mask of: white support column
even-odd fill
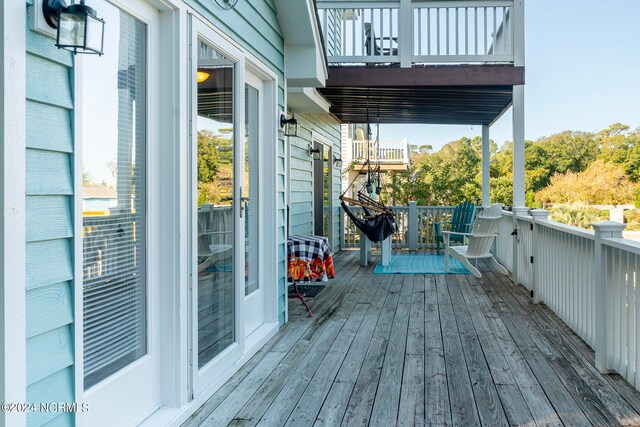
[[[368,262],[371,245],[370,241],[364,233],[360,232],[359,234],[360,238],[360,266],[368,266]]]
[[[26,315],[25,311],[26,251],[26,116],[26,10],[25,3],[18,1],[5,1],[0,3],[0,56],[4,58],[0,74],[0,128],[2,132],[2,144],[0,150],[0,276],[0,402],[11,403],[26,403]],[[27,417],[22,411],[6,412],[2,410],[0,414],[0,426],[25,426]]]
[[[381,242],[381,263],[383,266],[387,266],[390,264],[391,254],[391,236],[390,236],[385,239],[385,240]]]
[[[417,250],[418,246],[418,224],[417,205],[417,201],[409,201],[408,218],[408,227],[407,231],[408,235],[407,237],[409,250]]]
[[[533,300],[536,305],[541,302],[539,290],[541,275],[539,270],[540,262],[540,254],[544,249],[540,243],[539,231],[540,223],[548,220],[549,211],[541,209],[535,209],[530,212],[533,219],[534,228],[533,229],[532,250],[533,256],[532,285]]]
[[[525,206],[524,155],[524,140],[525,136],[524,121],[524,85],[518,85],[513,87],[513,141],[514,145],[513,156],[513,206]],[[513,23],[512,27],[513,35],[513,43],[514,65],[520,67],[525,66],[525,37],[524,0],[514,0],[513,11]]]
[[[610,373],[610,363],[606,356],[607,350],[606,346],[608,329],[608,321],[607,280],[605,276],[604,265],[604,258],[602,252],[602,238],[621,238],[625,225],[611,221],[600,221],[592,224],[595,234],[594,260],[595,282],[595,293],[593,301],[593,308],[595,328],[595,367],[602,373]]]
[[[413,15],[412,0],[400,0],[399,19],[399,24],[398,28],[399,34],[398,43],[398,47],[400,59],[400,64],[402,68],[410,68],[412,64],[413,48]]]
[[[490,205],[490,146],[489,129],[489,125],[483,125],[482,128],[482,206],[486,207]]]
[[[513,87],[513,206],[525,206],[525,160],[524,141],[525,137],[524,120],[524,85],[518,85]]]

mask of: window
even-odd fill
[[[147,28],[143,22],[105,2],[101,9],[109,25],[105,27],[105,49],[110,55],[82,58],[82,135],[83,273],[84,375],[85,389],[93,386],[147,353],[146,213],[147,84]]]

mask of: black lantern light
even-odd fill
[[[291,119],[287,119],[283,113],[280,117],[280,127],[284,129],[284,136],[297,136],[298,132],[298,121],[293,116]]]
[[[96,11],[85,4],[85,0],[80,0],[80,3],[67,6],[65,0],[43,0],[43,14],[47,24],[53,28],[57,28],[56,47],[68,50],[74,53],[96,54],[103,55],[104,26],[105,21],[97,16]]]
[[[342,159],[340,155],[333,154],[333,164],[337,167],[341,167],[342,165]]]
[[[312,145],[309,145],[308,148],[308,152],[311,157],[315,160],[319,160],[321,157],[320,152],[321,154],[321,150],[318,148],[313,148]]]

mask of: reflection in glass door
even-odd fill
[[[202,367],[236,341],[235,336],[234,246],[235,236],[234,194],[235,190],[234,169],[234,62],[204,42],[198,40],[197,79],[197,201],[197,275],[197,346],[198,369]]]

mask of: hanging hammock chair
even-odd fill
[[[377,172],[377,177],[375,193],[379,196],[381,193],[382,186],[379,159],[380,158],[379,147],[379,122],[376,136],[375,147],[377,151],[377,160],[376,167],[372,169],[372,165],[370,157],[371,129],[368,122],[367,156],[365,164],[360,168],[361,173],[367,166],[367,183],[357,193],[357,199],[344,196],[352,187],[360,173],[357,175],[340,197],[342,207],[357,228],[365,234],[370,241],[375,242],[381,242],[396,232],[395,216],[392,210],[379,200],[375,200],[370,196],[373,192],[372,178]],[[362,214],[356,214],[353,209],[354,205],[362,208]]]

